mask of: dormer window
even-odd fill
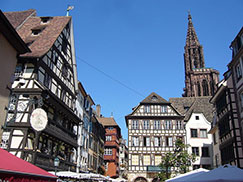
[[[49,22],[49,20],[53,17],[41,17],[41,23],[45,24]]]
[[[32,35],[36,35],[34,36],[38,35],[41,31],[41,29],[34,29],[36,30],[32,30]]]
[[[157,96],[153,95],[155,96],[152,96],[151,100],[152,98],[152,101],[157,101],[158,100]]]
[[[32,35],[36,36],[40,34],[46,27],[47,26],[41,25],[39,26],[37,26],[30,30],[32,30]]]

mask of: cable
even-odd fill
[[[76,58],[89,66],[99,72],[115,82],[121,85],[131,91],[144,98],[145,96],[137,91],[130,87],[118,80],[114,78],[98,68],[89,63],[83,59],[77,56],[76,57]]]

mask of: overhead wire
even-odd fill
[[[122,86],[136,94],[144,98],[145,96],[139,92],[123,83],[117,79],[114,78],[100,69],[89,63],[83,59],[77,56],[76,57],[77,59],[84,63],[98,72],[102,74],[108,78]]]

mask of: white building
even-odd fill
[[[194,153],[196,156],[196,161],[192,164],[191,169],[196,169],[202,167],[202,168],[211,169],[213,166],[213,145],[212,147],[213,140],[212,135],[208,133],[211,128],[211,123],[213,119],[213,105],[209,103],[210,97],[185,97],[181,98],[170,98],[170,101],[174,107],[178,109],[181,114],[185,115],[185,120],[186,126],[185,124],[186,134],[186,142],[189,146],[188,151],[190,153]]]
[[[84,88],[80,82],[79,82],[78,86],[79,88],[77,96],[76,105],[76,113],[81,120],[83,121],[78,127],[78,143],[77,162],[77,172],[81,171],[79,170],[86,171],[87,171],[88,161],[89,141],[89,137],[90,123],[91,123],[90,119],[92,111],[91,105],[95,104],[94,103],[92,99],[86,92]]]

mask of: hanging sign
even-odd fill
[[[42,109],[40,108],[38,108],[34,110],[31,115],[30,119],[30,123],[33,129],[37,131],[41,131],[45,129],[48,123],[48,120],[46,112]]]

